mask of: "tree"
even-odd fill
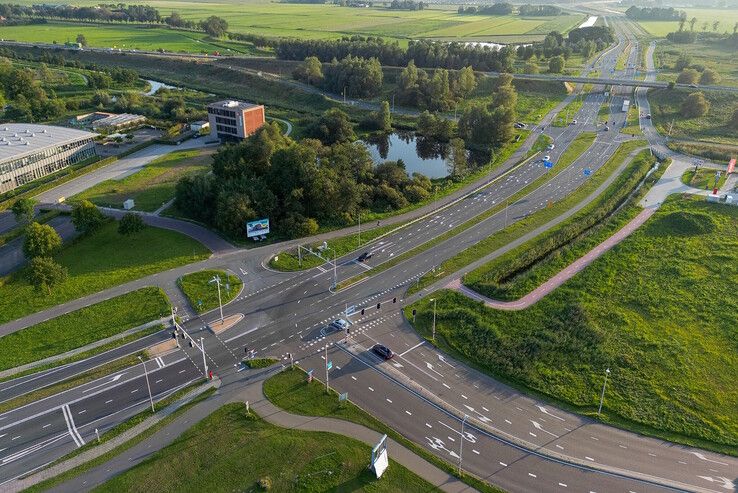
[[[126,213],[120,220],[118,226],[118,233],[125,236],[131,236],[143,230],[146,226],[143,221],[140,215],[133,213]]]
[[[714,20],[712,24],[712,28],[713,32],[717,32],[718,28],[719,28],[720,22],[719,20]]]
[[[380,109],[377,113],[377,122],[378,130],[385,132],[392,132],[392,124],[390,106],[388,101],[382,101],[380,105]]]
[[[709,111],[710,105],[709,101],[705,98],[703,93],[699,92],[695,92],[690,94],[683,102],[681,108],[681,114],[686,118],[694,118],[704,116]]]
[[[690,26],[690,30],[693,31],[694,31],[694,27],[697,22],[697,18],[696,17],[692,17],[689,22]]]
[[[734,35],[738,33],[738,22],[736,22],[733,27],[733,33]]]
[[[89,234],[101,226],[105,222],[105,217],[93,203],[87,200],[84,200],[75,204],[72,209],[72,221],[76,229],[83,234]]]
[[[228,28],[228,24],[226,20],[217,16],[210,16],[205,20],[201,21],[200,24],[201,29],[209,35],[213,37],[219,38],[226,34]]]
[[[53,227],[45,224],[40,224],[34,221],[26,228],[23,246],[23,253],[28,260],[37,257],[49,257],[62,246],[62,239]]]
[[[679,55],[676,61],[674,67],[676,71],[681,71],[688,67],[692,64],[692,60],[690,56],[684,52]]]
[[[20,198],[15,202],[11,208],[11,210],[14,215],[17,222],[23,224],[30,222],[33,218],[35,214],[35,206],[38,202],[30,198]]]
[[[303,63],[299,65],[295,71],[294,75],[298,80],[302,80],[313,85],[319,85],[323,80],[324,76],[322,70],[322,65],[319,59],[314,56],[306,57]]]
[[[708,21],[704,21],[702,24],[702,31],[705,32],[707,31],[709,25]]]
[[[565,61],[563,57],[559,55],[559,56],[552,57],[549,61],[549,72],[554,73],[561,73],[565,66]]]
[[[76,42],[80,44],[81,46],[86,47],[88,46],[88,43],[85,36],[82,34],[78,34],[76,38]]]
[[[537,64],[532,62],[528,62],[524,65],[523,70],[524,74],[538,74],[539,72],[539,68]]]
[[[700,78],[700,74],[696,70],[691,68],[688,68],[681,71],[677,78],[677,83],[684,84],[696,84]]]
[[[324,112],[307,130],[309,136],[319,139],[326,144],[331,144],[339,142],[347,142],[355,139],[355,135],[353,131],[353,127],[346,113],[337,108],[333,108]]]
[[[463,139],[455,138],[450,141],[450,156],[448,162],[449,174],[453,180],[457,181],[464,177],[467,171],[468,164],[466,148]]]
[[[457,85],[456,83],[457,90],[460,96],[465,97],[469,96],[475,89],[477,85],[477,81],[472,66],[467,66],[459,71],[458,74]]]
[[[46,291],[47,294],[50,294],[53,287],[65,281],[68,275],[67,269],[59,264],[49,257],[35,257],[29,262],[28,277],[28,281],[38,292]]]
[[[700,77],[699,83],[705,85],[711,85],[719,83],[721,79],[719,74],[714,70],[707,67],[702,73]]]

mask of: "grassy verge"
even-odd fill
[[[564,214],[591,194],[614,173],[632,151],[631,145],[623,144],[619,150],[578,189],[550,207],[541,210],[511,225],[499,232],[486,238],[442,263],[436,271],[424,275],[410,288],[409,293],[416,292],[432,284],[439,279],[495,251]],[[648,151],[643,152],[624,171],[598,198],[563,223],[554,227],[553,231],[558,231],[564,228],[584,225],[584,221],[609,201],[613,201],[598,218],[610,213],[627,195],[645,175],[652,163]],[[501,265],[495,260],[471,272],[464,278],[465,282],[473,283],[475,279],[485,276],[492,265]],[[547,233],[539,240],[542,245],[553,246],[550,239],[551,233]],[[513,250],[520,255],[530,246],[526,244]],[[499,258],[511,259],[508,253]]]
[[[75,376],[68,379],[41,389],[27,393],[12,399],[4,401],[0,403],[0,413],[8,411],[61,392],[112,374],[124,369],[140,363],[136,355],[129,355]]]
[[[277,427],[266,422],[253,412],[248,413],[244,403],[232,403],[225,405],[189,429],[168,446],[152,455],[150,459],[115,477],[94,490],[98,492],[117,491],[148,491],[148,485],[157,484],[164,491],[190,490],[195,491],[258,491],[271,490],[283,492],[300,491],[359,491],[392,492],[396,491],[421,492],[433,490],[433,486],[393,460],[380,481],[365,466],[372,448],[356,440],[332,433],[304,431]],[[183,464],[200,464],[200,467],[181,467]],[[256,453],[243,453],[250,450]]]
[[[208,283],[216,274],[221,280],[220,295],[222,304],[230,302],[241,290],[242,282],[240,278],[234,275],[221,270],[204,270],[195,273],[184,275],[177,280],[177,283],[187,298],[191,306],[199,313],[206,312],[219,306],[218,295],[218,288],[215,283]]]
[[[258,358],[244,359],[243,362],[248,368],[255,369],[266,368],[275,364],[280,361],[274,358],[270,358]]]
[[[715,187],[716,170],[702,168],[696,171],[692,170],[688,170],[681,176],[681,180],[684,184],[701,190],[712,189]],[[717,183],[717,188],[721,188],[727,179],[727,174],[722,172]]]
[[[738,155],[738,146],[728,145],[718,145],[692,141],[680,141],[672,140],[667,143],[667,147],[683,154],[688,154],[705,158],[717,161],[727,162]]]
[[[548,147],[553,141],[551,137],[545,134],[541,133],[537,138],[535,142],[531,148],[526,155],[526,158],[530,157],[540,152],[546,151]]]
[[[627,134],[634,136],[638,135],[642,135],[642,131],[640,127],[639,120],[639,109],[631,105],[629,108],[628,113],[626,119],[626,126],[621,128],[620,133]]]
[[[585,93],[582,92],[564,108],[562,109],[552,121],[552,126],[557,127],[565,127],[570,124],[584,104]]]
[[[210,252],[198,242],[182,234],[173,231],[149,227],[133,236],[122,236],[117,233],[117,223],[112,221],[105,224],[93,234],[80,237],[64,246],[54,259],[69,270],[67,280],[55,287],[50,294],[36,292],[26,279],[27,272],[24,268],[0,280],[0,324],[38,311],[142,277],[209,257]]]
[[[264,393],[270,401],[279,407],[289,412],[309,416],[318,416],[338,418],[359,424],[385,434],[423,458],[450,474],[459,477],[457,468],[441,459],[405,437],[351,402],[339,403],[337,393],[332,390],[327,394],[324,385],[316,379],[307,384],[305,372],[301,369],[286,370],[266,380],[264,384]],[[499,493],[500,490],[469,474],[464,474],[459,478],[472,487],[484,493]]]
[[[72,350],[114,335],[164,316],[169,312],[169,300],[160,288],[147,287],[71,312],[30,327],[17,331],[0,338],[0,370],[12,368]]]
[[[24,234],[26,225],[25,224],[21,224],[0,235],[0,247],[17,238]],[[41,224],[44,224],[48,222],[52,219],[60,215],[62,211],[54,210],[44,211],[35,216],[33,220]]]
[[[436,245],[463,232],[482,221],[505,209],[505,203],[501,203],[434,238],[418,246],[374,267],[369,270],[338,283],[337,289],[343,289],[372,275],[381,272]],[[592,132],[584,132],[579,134],[567,149],[562,154],[556,166],[550,171],[532,182],[511,196],[506,202],[513,203],[537,188],[543,183],[551,179],[564,170],[578,158],[595,140],[596,134]]]
[[[120,180],[106,180],[69,199],[69,201],[78,200],[88,200],[100,206],[119,208],[123,208],[123,202],[129,198],[134,200],[136,210],[152,212],[174,197],[174,190],[178,179],[188,174],[203,173],[209,169],[210,156],[215,151],[212,149],[177,150],[154,160],[139,171]]]
[[[734,455],[738,449],[738,424],[732,416],[738,415],[738,352],[723,350],[733,343],[738,301],[720,294],[728,293],[738,272],[738,264],[721,261],[738,247],[738,211],[734,207],[707,203],[702,199],[670,197],[646,224],[582,272],[531,307],[520,311],[496,311],[455,292],[444,291],[437,293],[436,335],[442,347],[489,373],[516,386],[553,399],[582,414],[596,417],[604,368],[612,369],[601,420],[645,434]],[[433,311],[427,299],[412,306],[418,310],[416,329],[429,338]]]
[[[214,387],[205,391],[194,399],[143,432],[115,448],[93,459],[65,472],[37,484],[25,490],[26,493],[37,493],[48,490],[92,469],[129,449],[152,435],[170,423],[187,410],[211,396],[215,391]],[[142,422],[152,414],[147,410],[134,416],[100,436],[100,445],[122,434]],[[202,381],[183,388],[155,404],[155,409],[158,411],[177,401]],[[96,441],[91,441],[55,462],[60,463],[99,445]]]

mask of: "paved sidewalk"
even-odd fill
[[[185,431],[224,405],[233,402],[249,401],[250,408],[268,422],[279,426],[312,431],[322,431],[347,435],[370,445],[375,445],[381,434],[372,430],[346,421],[329,418],[293,415],[278,408],[269,402],[264,395],[262,388],[264,380],[275,373],[274,369],[255,372],[241,372],[239,377],[223,384],[215,394],[187,411],[149,437],[117,456],[70,480],[50,490],[54,492],[76,493],[92,489],[119,474],[139,464],[174,441]],[[388,439],[388,451],[391,458],[435,485],[443,491],[454,493],[476,491],[393,441]],[[249,382],[246,387],[241,387],[244,382]]]
[[[645,221],[653,215],[656,209],[650,208],[642,211],[625,226],[554,276],[526,295],[516,301],[498,301],[484,296],[461,284],[461,279],[455,279],[445,287],[458,291],[467,296],[484,302],[485,306],[492,308],[504,310],[522,310],[534,304],[580,272],[595,260],[600,257],[626,238],[642,225]]]

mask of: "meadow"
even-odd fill
[[[716,70],[721,76],[720,84],[728,86],[738,86],[738,61],[735,56],[735,51],[729,47],[716,42],[698,40],[692,44],[677,44],[666,41],[658,43],[654,55],[654,61],[658,71],[657,80],[670,81],[675,81],[679,73],[674,67],[677,60],[683,53],[690,56],[693,64]]]
[[[738,415],[738,353],[734,352],[737,302],[728,296],[738,280],[738,266],[729,260],[738,244],[738,208],[688,198],[672,197],[642,227],[571,280],[529,308],[519,311],[496,311],[455,292],[443,291],[438,298],[437,333],[441,335],[441,345],[501,379],[554,399],[584,414],[595,416],[605,367],[612,371],[601,419],[665,438],[728,452],[738,444],[738,424],[732,417]],[[419,311],[416,327],[428,337],[433,313],[426,299],[412,306]]]
[[[694,31],[703,31],[703,23],[708,22],[707,31],[713,32],[712,24],[715,20],[720,22],[717,32],[721,33],[725,32],[732,33],[733,27],[738,20],[738,10],[734,9],[682,8],[677,9],[686,12],[688,20],[694,17],[697,21],[694,27]],[[678,30],[678,21],[637,21],[650,34],[657,37],[665,37],[668,33],[673,32]],[[685,27],[689,30],[689,23]]]

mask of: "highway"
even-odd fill
[[[725,485],[737,475],[738,460],[656,440],[604,426],[526,396],[452,359],[423,342],[404,319],[401,312],[406,288],[421,275],[471,245],[574,191],[587,179],[584,169],[597,170],[627,137],[616,130],[625,124],[621,95],[610,95],[609,132],[596,119],[606,95],[596,86],[575,116],[577,124],[562,128],[547,126],[543,130],[554,138],[555,148],[549,152],[554,164],[581,131],[596,131],[595,144],[554,178],[537,158],[516,166],[524,151],[517,153],[497,171],[496,182],[363,247],[375,255],[366,263],[356,262],[358,252],[338,258],[336,275],[339,282],[407,252],[502,203],[505,209],[478,221],[464,232],[345,289],[334,292],[334,270],[328,263],[305,272],[267,275],[259,281],[258,264],[268,259],[246,252],[222,258],[222,267],[237,272],[244,265],[250,265],[244,294],[224,308],[226,315],[244,313],[244,320],[224,333],[215,336],[203,326],[217,317],[214,313],[187,321],[183,328],[195,338],[204,337],[209,366],[226,385],[238,382],[244,375],[236,365],[248,349],[259,355],[284,359],[289,351],[302,367],[314,369],[322,379],[325,353],[333,363],[331,386],[349,393],[349,398],[428,450],[453,463],[458,461],[457,446],[464,440],[463,468],[510,491],[662,491],[670,489],[700,491],[732,491]],[[140,365],[0,415],[0,484],[54,460],[93,438],[96,428],[102,432],[149,406],[142,369]],[[203,376],[202,355],[186,345],[180,350],[146,363],[154,395],[159,398]],[[34,390],[157,340],[170,337],[162,332],[97,359],[0,384],[0,400]],[[598,58],[597,67],[603,74],[612,70],[621,51],[630,41],[621,24],[612,20],[620,38],[617,46]],[[353,305],[351,337],[343,343],[344,333],[325,334],[326,322],[343,315]],[[398,355],[392,362],[382,362],[367,350],[376,340],[391,346]],[[510,197],[539,178],[544,180],[524,196],[508,203]],[[459,428],[465,413],[468,417],[463,439]],[[533,128],[529,144],[543,128]]]

